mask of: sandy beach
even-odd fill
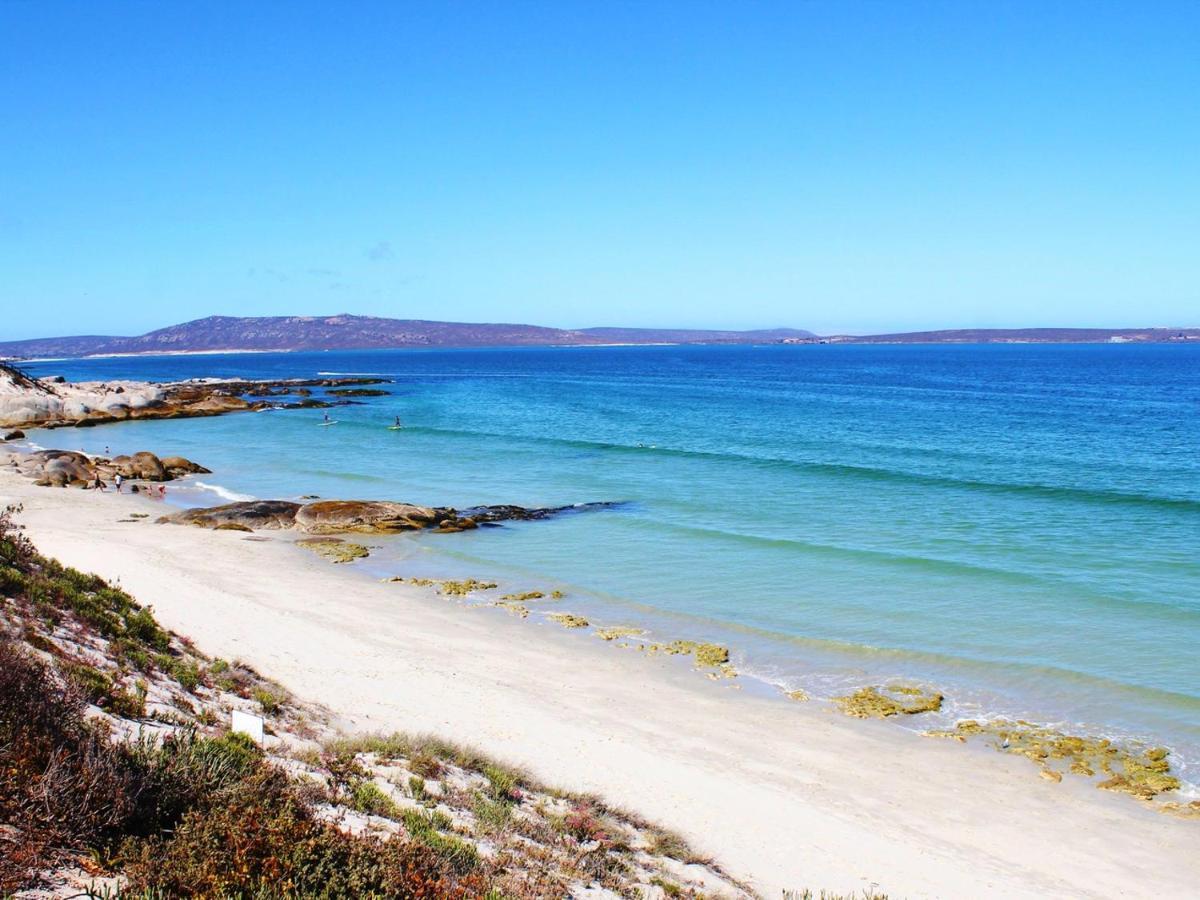
[[[0,500],[25,506],[19,518],[42,553],[116,581],[153,609],[163,625],[192,638],[203,652],[244,660],[308,700],[327,705],[349,730],[427,732],[475,744],[551,783],[591,792],[674,829],[766,896],[803,887],[847,892],[873,886],[895,897],[1185,897],[1200,880],[1200,823],[1170,818],[1072,779],[1049,784],[1026,759],[911,735],[889,723],[850,721],[823,706],[751,697],[730,682],[709,682],[678,661],[622,651],[592,637],[442,600],[407,585],[376,583],[291,547],[288,539],[248,540],[244,534],[119,520],[137,510],[160,514],[162,506],[136,497],[42,488],[6,471],[0,478]]]

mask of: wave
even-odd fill
[[[725,529],[683,524],[656,519],[631,519],[628,524],[657,533],[670,530],[681,534],[766,547],[792,548],[803,552],[858,561],[875,562],[912,569],[931,575],[951,575],[982,576],[1022,585],[1060,584],[1071,589],[1074,596],[1094,606],[1115,607],[1135,606],[1140,609],[1149,609],[1170,617],[1193,621],[1200,616],[1200,608],[1187,608],[1168,601],[1145,598],[1134,599],[1098,592],[1070,580],[1041,572],[1036,573],[977,563],[877,549],[801,540],[787,537],[770,537]]]
[[[323,376],[350,377],[377,377],[400,378],[415,380],[426,377],[449,378],[539,378],[544,376],[533,373],[491,373],[469,372],[434,372],[418,371],[396,372],[353,372],[317,371],[316,375]]]
[[[643,445],[474,430],[410,426],[409,431],[468,437],[483,437],[627,454],[651,454],[659,456],[745,463],[761,468],[797,471],[879,482],[970,490],[995,494],[1011,494],[1094,503],[1135,505],[1200,512],[1200,500],[1102,488],[1085,488],[1029,482],[992,481],[916,472],[883,467],[789,459],[748,454]]]
[[[192,481],[191,486],[208,491],[230,502],[244,502],[254,500],[254,496],[238,493],[230,490],[220,485],[212,484],[200,481]]]
[[[395,478],[345,470],[309,469],[298,469],[296,474],[316,476],[322,478],[334,478],[345,481],[352,481],[370,483],[395,484]]]

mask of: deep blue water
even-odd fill
[[[318,429],[322,411],[278,411],[201,420],[150,422],[30,435],[43,445],[185,454],[215,470],[201,481],[244,495],[390,498],[443,506],[503,502],[546,505],[602,500],[629,501],[620,509],[468,534],[397,540],[375,564],[400,559],[410,570],[498,577],[515,586],[553,585],[570,591],[565,607],[605,624],[648,624],[663,636],[716,636],[731,644],[740,667],[773,683],[823,694],[893,676],[929,679],[953,699],[949,714],[994,711],[1166,741],[1193,762],[1200,754],[1200,346],[1166,345],[806,346],[588,348],[298,353],[56,361],[30,365],[36,374],[62,373],[70,378],[174,379],[195,376],[294,377],[322,374],[377,374],[396,379],[389,396],[331,412],[338,426]],[[383,428],[398,413],[408,426],[400,433]]]

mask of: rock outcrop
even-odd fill
[[[164,482],[192,473],[208,473],[208,469],[182,457],[169,457],[164,461],[148,451],[142,451],[129,456],[122,455],[111,459],[91,457],[78,451],[54,450],[8,454],[2,463],[17,469],[21,474],[34,479],[36,484],[43,486],[68,486],[89,487],[98,478],[108,483],[119,474],[125,479]]]
[[[290,408],[324,408],[351,404],[356,401],[335,397],[323,399],[306,396],[301,400],[282,403],[270,400],[249,400],[245,397],[272,397],[309,392],[308,387],[339,388],[385,383],[386,378],[291,379],[267,382],[202,380],[160,384],[126,381],[69,383],[60,378],[33,378],[13,367],[0,363],[0,427],[88,427],[126,420],[143,419],[203,417],[275,407]]]
[[[421,530],[456,532],[476,528],[481,523],[494,526],[504,521],[524,521],[544,519],[557,514],[612,507],[616,504],[599,503],[553,508],[526,508],[512,505],[482,506],[459,512],[452,508],[433,508],[389,501],[339,500],[319,500],[303,504],[278,500],[256,500],[233,503],[209,508],[189,509],[157,519],[159,523],[184,524],[213,528],[228,524],[267,529],[291,529],[312,535],[331,535],[349,533],[382,534]]]
[[[166,472],[173,477],[181,477],[188,474],[212,474],[210,470],[181,456],[169,456],[161,459],[161,463]]]
[[[209,528],[223,528],[234,531],[229,526],[241,526],[251,529],[289,529],[294,527],[296,514],[300,507],[298,503],[276,500],[255,500],[227,504],[215,507],[191,509],[159,518],[158,523],[185,524]]]
[[[350,532],[371,533],[386,533],[430,528],[446,518],[435,509],[396,502],[345,500],[321,500],[303,505],[295,515],[295,526],[306,533],[318,535]]]

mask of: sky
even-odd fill
[[[132,334],[208,315],[358,314],[561,326],[799,327],[829,334],[958,327],[1200,325],[1200,3],[1194,2],[703,2],[257,2],[253,3],[0,1],[0,339],[83,333]]]

